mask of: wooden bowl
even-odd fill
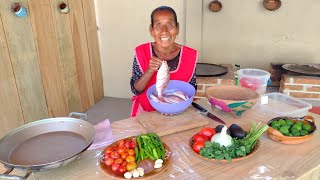
[[[144,176],[137,178],[131,178],[134,179],[147,179],[152,178],[152,180],[156,176],[162,173],[167,169],[171,162],[172,154],[172,153],[169,147],[164,143],[163,142],[166,152],[165,158],[163,164],[163,165],[161,168],[157,169],[153,169],[153,170],[149,172],[144,174]],[[112,171],[111,166],[106,166],[103,159],[103,154],[105,153],[102,153],[102,154],[98,161],[99,166],[102,171],[107,175],[113,177],[111,178],[120,179],[127,179],[125,178],[124,178],[123,174],[115,173],[117,172]],[[106,147],[102,152],[103,152],[109,147],[115,146],[119,140],[115,142]],[[124,138],[124,140],[130,139],[134,139],[135,137],[136,136],[132,136],[130,137]]]
[[[214,0],[210,2],[209,6],[209,10],[213,12],[219,12],[222,8],[222,3],[217,0]]]
[[[298,144],[303,143],[312,139],[313,137],[313,133],[314,133],[316,129],[315,122],[314,118],[311,116],[305,116],[302,121],[300,118],[288,117],[278,117],[273,119],[268,122],[269,127],[267,131],[268,133],[269,138],[279,143],[286,144]],[[271,123],[274,121],[276,121],[280,119],[289,119],[295,122],[300,121],[301,121],[305,124],[310,124],[312,127],[312,132],[307,135],[303,136],[286,136],[284,135],[279,131],[271,127]]]
[[[274,11],[280,8],[281,6],[281,1],[279,0],[265,0],[263,1],[263,5],[267,10],[272,11]]]
[[[207,98],[211,105],[212,109],[218,108],[219,109],[225,112],[228,112],[232,113],[237,116],[241,116],[243,112],[251,108],[256,104],[260,97],[258,93],[253,90],[244,87],[233,85],[221,85],[217,86],[213,86],[206,89],[205,93]]]
[[[193,150],[193,135],[189,141],[189,145],[191,149],[191,150],[197,157],[206,161],[213,162],[229,163],[231,162],[225,159],[221,160],[213,159],[206,158],[197,153]],[[231,163],[232,162],[236,162],[244,160],[249,158],[253,156],[257,151],[261,144],[259,138],[258,140],[252,151],[246,156],[232,159]]]

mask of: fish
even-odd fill
[[[163,103],[161,104],[166,103],[165,101],[161,101],[157,96],[158,95],[154,95],[152,92],[150,95],[150,99],[152,99],[154,101],[158,103]]]
[[[158,103],[165,104],[172,104],[182,102],[188,100],[189,98],[184,92],[180,91],[175,91],[178,93],[172,92],[169,94],[163,94],[163,99],[160,99],[157,94],[151,93],[150,95],[150,99]]]
[[[167,95],[171,95],[176,96],[184,100],[185,101],[189,99],[188,94],[187,96],[184,92],[177,90],[179,91],[172,92],[167,94]]]
[[[165,95],[164,98],[165,102],[171,104],[177,103],[185,101],[185,100],[179,97],[180,96],[170,95]]]
[[[158,98],[162,101],[164,100],[163,96],[164,92],[168,85],[170,80],[170,75],[169,68],[167,62],[168,61],[162,61],[162,63],[158,71],[156,78],[156,89],[158,96]]]

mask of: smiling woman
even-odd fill
[[[195,70],[197,59],[197,51],[189,47],[178,44],[175,42],[176,38],[179,33],[179,25],[176,13],[171,7],[166,6],[162,6],[155,9],[151,14],[151,23],[149,27],[149,31],[155,42],[146,43],[136,47],[131,80],[130,83],[131,89],[134,94],[132,98],[133,103],[131,115],[133,117],[142,112],[147,111],[149,112],[155,110],[150,104],[146,95],[147,89],[156,83],[156,79],[158,71],[163,61],[167,61],[170,72],[170,80],[179,80],[190,83],[196,90],[196,77]]]

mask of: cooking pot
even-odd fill
[[[78,158],[82,152],[84,152],[93,142],[95,134],[95,130],[93,125],[86,121],[87,119],[87,114],[72,112],[68,117],[52,118],[40,120],[24,125],[15,129],[0,140],[0,162],[5,166],[7,170],[4,174],[0,174],[0,178],[17,179],[23,179],[28,177],[34,171],[46,170],[59,167],[69,163]],[[26,170],[26,174],[24,177],[9,174],[14,168],[19,169]],[[80,118],[72,118],[72,116],[77,116]]]

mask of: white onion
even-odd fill
[[[221,131],[220,133],[216,133],[211,139],[211,142],[219,143],[221,145],[219,146],[223,146],[227,147],[232,145],[232,137],[229,135],[228,135],[226,131],[227,131],[227,127],[225,126],[224,126]]]

